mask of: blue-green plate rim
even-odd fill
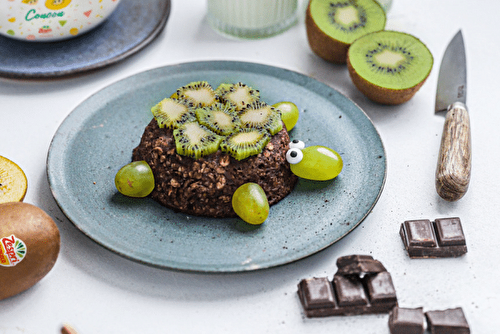
[[[350,99],[327,85],[307,76],[291,70],[256,63],[232,61],[201,61],[177,64],[153,69],[130,76],[105,87],[88,98],[73,110],[61,124],[53,137],[47,156],[47,175],[51,191],[60,209],[81,232],[100,245],[126,258],[147,265],[164,269],[208,273],[244,272],[284,265],[307,257],[329,247],[353,231],[370,213],[381,195],[386,179],[386,154],[379,133],[366,113]],[[261,227],[251,228],[236,218],[219,219],[189,216],[173,212],[150,199],[130,199],[117,193],[114,187],[114,173],[130,160],[131,149],[137,145],[145,125],[152,117],[148,108],[169,93],[161,90],[166,86],[170,90],[194,80],[206,80],[215,85],[219,83],[243,81],[256,86],[276,85],[268,89],[270,103],[286,100],[297,101],[302,111],[298,125],[289,133],[292,139],[298,134],[309,144],[323,144],[325,138],[314,138],[321,130],[301,129],[301,124],[306,124],[308,119],[316,121],[312,107],[329,111],[318,114],[322,117],[318,129],[324,125],[323,118],[335,121],[334,130],[344,134],[335,138],[335,147],[350,147],[357,157],[350,159],[351,152],[339,152],[344,160],[344,169],[336,180],[324,182],[300,180],[296,190],[277,205],[271,207],[270,216]],[[132,120],[124,118],[110,123],[103,119],[113,104],[127,101],[126,105],[138,103],[143,111],[133,111]],[[103,140],[126,141],[120,156],[113,164],[115,151],[101,151],[104,158],[87,152],[87,144],[80,143],[84,138],[90,146],[109,149],[101,144]],[[345,182],[357,182],[346,178],[351,170],[368,183],[358,185],[353,189],[341,189]],[[116,226],[114,231],[107,231],[103,224],[121,224],[113,214],[121,214],[131,226],[127,229]],[[105,134],[106,138],[84,134],[91,129],[97,131],[121,131],[119,136],[109,139],[109,133]],[[242,261],[241,252],[267,253],[264,258],[253,259],[253,255],[246,255],[247,260]],[[98,174],[93,172],[101,166],[106,174],[101,182],[91,182]],[[85,168],[86,163],[96,163],[92,172],[71,171],[72,168]],[[136,131],[122,131],[126,124],[118,124],[122,122],[137,122]],[[149,216],[160,212],[166,221],[159,224]],[[130,248],[131,239],[143,238],[147,241]],[[168,250],[167,254],[151,254],[151,248]],[[73,194],[95,190],[97,196]],[[296,218],[287,216],[287,212],[295,212],[295,217],[305,213],[305,217]],[[310,206],[318,205],[316,212],[306,212]],[[187,248],[194,254],[192,258],[185,258]],[[104,200],[99,201],[99,191],[106,192]],[[170,249],[167,242],[181,244]],[[307,207],[292,211],[307,201]],[[280,242],[279,249],[267,249]],[[277,84],[285,88],[273,91]],[[354,210],[350,213],[342,213],[343,209]],[[266,96],[266,91],[261,89],[261,95]],[[83,159],[74,164],[73,159]],[[310,214],[311,221],[304,220]],[[337,214],[345,215],[335,219]]]

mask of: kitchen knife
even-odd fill
[[[445,111],[446,113],[436,172],[436,190],[442,198],[448,201],[455,201],[463,197],[468,189],[471,171],[471,142],[469,113],[466,104],[466,66],[465,49],[461,30],[459,31],[450,42],[444,54],[439,73],[436,97],[435,113],[439,113]]]

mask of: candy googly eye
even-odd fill
[[[287,151],[286,156],[287,161],[291,164],[296,164],[300,162],[302,160],[303,156],[301,149],[297,148],[292,148]]]
[[[305,147],[305,143],[302,141],[297,139],[293,139],[289,144],[290,149],[291,148],[295,148],[302,149]]]

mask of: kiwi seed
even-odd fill
[[[406,102],[420,89],[430,73],[433,65],[433,58],[431,53],[424,43],[412,35],[395,31],[381,31],[365,35],[354,42],[349,49],[347,65],[351,78],[356,87],[371,100],[379,103],[392,105]]]
[[[312,51],[320,57],[330,62],[341,64],[346,64],[347,52],[350,45],[358,38],[368,33],[384,30],[386,21],[386,15],[384,10],[376,0],[310,0],[306,13],[306,29],[308,41]]]

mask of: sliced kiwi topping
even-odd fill
[[[178,98],[187,99],[193,103],[195,107],[201,106],[201,107],[210,105],[216,102],[216,96],[215,92],[212,87],[208,82],[204,81],[199,81],[195,82],[191,82],[185,86],[179,88],[176,93]]]
[[[254,128],[265,129],[269,131],[273,135],[282,130],[283,124],[281,119],[281,115],[279,110],[264,102],[260,101],[258,102],[254,102],[248,105],[240,111],[239,116],[243,127],[248,128]]]
[[[283,124],[280,111],[260,100],[260,95],[259,91],[243,83],[221,83],[215,91],[207,81],[197,81],[178,88],[169,98],[165,98],[151,109],[159,127],[173,129],[173,134],[176,146],[176,152],[180,155],[196,158],[207,156],[220,150],[239,160],[261,153],[263,149],[275,134],[282,130]]]
[[[425,81],[431,71],[433,64],[433,58],[431,53],[424,43],[415,37],[405,33],[393,31],[382,31],[363,36],[352,44],[348,53],[348,68],[352,79],[357,88],[372,100],[385,104],[397,104],[405,102],[412,97]]]
[[[199,123],[205,126],[217,134],[226,136],[238,131],[241,125],[241,122],[234,105],[229,103],[225,104],[218,102],[210,106],[202,107],[196,109],[195,112]]]
[[[248,105],[254,102],[259,101],[260,97],[260,92],[257,90],[243,83],[239,82],[239,83],[229,85],[227,84],[222,84],[217,88],[216,93],[218,95],[222,102],[227,102],[231,103],[235,105],[238,111],[242,109]]]
[[[312,50],[319,56],[329,61],[337,63],[345,63],[349,46],[358,38],[368,33],[384,30],[386,21],[386,15],[384,10],[376,0],[311,0],[308,7],[306,17],[306,29],[309,43]]]
[[[260,154],[271,138],[268,132],[262,129],[249,128],[251,129],[243,129],[239,132],[226,137],[220,144],[221,151],[227,153],[237,160],[242,160],[253,155]]]
[[[219,148],[220,143],[223,138],[197,122],[191,122],[183,125],[173,131],[176,144],[176,152],[181,155],[190,157],[195,159],[215,153]]]
[[[157,121],[159,128],[167,127],[166,128],[174,129],[188,122],[196,120],[196,118],[193,107],[192,103],[185,99],[179,99],[165,98],[152,108],[151,111]]]

